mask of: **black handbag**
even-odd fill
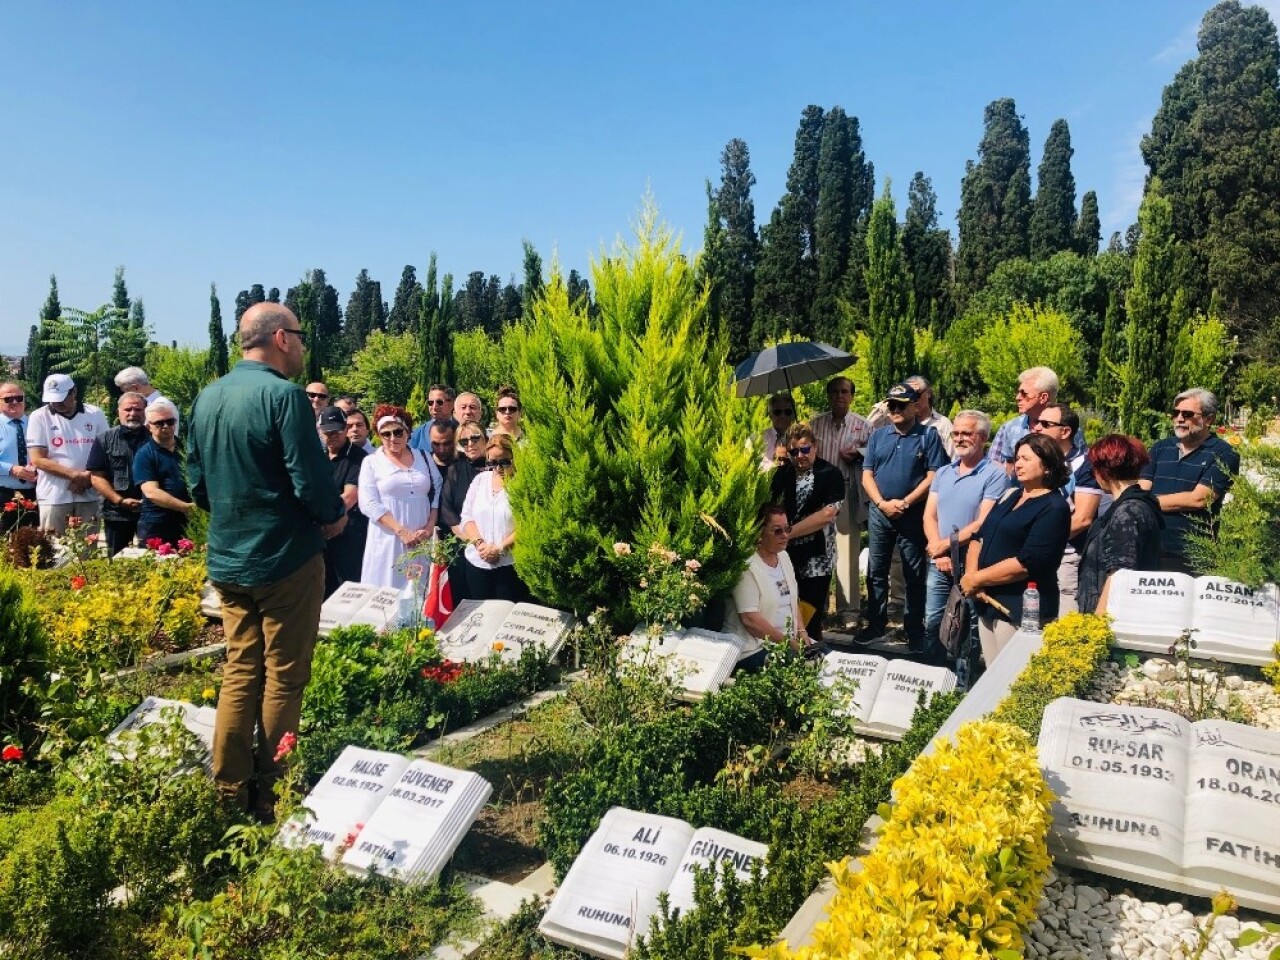
[[[953,583],[947,598],[939,630],[939,640],[950,658],[956,658],[969,635],[971,608],[959,585],[962,573],[957,528],[953,528],[950,551]]]

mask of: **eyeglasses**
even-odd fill
[[[1019,387],[1015,395],[1020,398],[1029,399],[1038,396],[1040,392],[1031,392]]]
[[[278,332],[283,332],[295,335],[301,340],[304,340],[306,335],[304,331],[300,328],[278,328]]]
[[[384,431],[379,431],[379,436],[385,439],[397,439],[406,436],[407,431],[401,428],[394,428]]]
[[[509,458],[503,458],[505,459],[496,460],[486,459],[486,466],[491,469],[496,468],[503,468],[510,467],[513,461]]]
[[[808,444],[789,448],[790,456],[808,456],[813,450],[813,446]]]
[[[976,437],[977,435],[976,431],[963,431],[953,430],[951,437],[959,439]]]
[[[1173,419],[1194,419],[1202,414],[1198,411],[1179,408],[1176,408],[1170,412]]]
[[[165,418],[148,422],[150,426],[161,427],[171,427],[175,426],[177,422],[176,418]]]
[[[510,414],[519,412],[519,406],[501,406],[497,408],[497,412],[505,414]]]
[[[325,393],[307,391],[306,394],[309,399],[316,400],[325,400],[329,399],[329,394]]]
[[[770,533],[775,536],[790,535],[792,531],[792,527],[789,525],[784,526],[775,526],[770,529]]]
[[[1060,422],[1055,422],[1041,418],[1035,421],[1036,425],[1044,429],[1064,426],[1064,424]]]
[[[786,408],[784,409],[775,409],[770,411],[770,416],[778,416],[782,415],[791,416],[795,415],[795,408]]]
[[[461,445],[469,445],[481,443],[485,439],[481,436],[477,435],[475,436],[469,436],[460,438],[458,442]]]
[[[5,404],[16,404],[25,402],[25,396],[21,395],[14,395],[1,398]]]
[[[887,408],[891,411],[899,411],[907,409],[911,405],[911,401],[899,400],[890,400],[886,402]]]
[[[431,406],[446,405],[448,401],[445,399],[431,399],[426,402]]]

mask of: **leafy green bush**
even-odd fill
[[[7,571],[0,570],[0,743],[30,744],[33,732],[31,726],[38,710],[38,703],[23,689],[29,682],[43,679],[47,654],[46,639],[39,613],[20,580]]]
[[[612,543],[629,542],[642,553],[655,543],[701,563],[701,577],[712,597],[722,596],[734,586],[755,543],[755,512],[766,495],[767,481],[746,441],[760,426],[748,421],[748,406],[730,396],[725,343],[709,340],[705,331],[706,293],[698,289],[696,273],[651,207],[642,215],[635,247],[623,245],[593,264],[591,281],[596,309],[571,301],[564,281],[555,274],[532,307],[532,317],[510,330],[528,440],[517,451],[517,471],[509,485],[518,534],[515,546],[516,567],[535,595],[560,607],[579,610],[607,606],[616,625],[630,629],[635,622],[624,580],[612,560]]]
[[[1216,536],[1203,529],[1192,531],[1187,538],[1187,551],[1197,569],[1207,574],[1225,577],[1251,585],[1280,581],[1280,448],[1265,444],[1252,444],[1243,449],[1241,474],[1232,484],[1230,499],[1222,504]]]

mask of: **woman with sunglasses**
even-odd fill
[[[485,470],[487,438],[479,422],[465,421],[459,426],[457,441],[460,455],[454,459],[445,478],[440,506],[440,520],[458,539],[465,539],[462,522],[462,513],[469,489],[476,476]],[[469,587],[467,571],[470,565],[461,554],[450,564],[449,573],[452,598],[456,602],[473,598]]]
[[[360,468],[358,505],[368,522],[361,576],[362,583],[402,588],[408,583],[401,559],[406,551],[431,539],[442,488],[440,475],[430,457],[407,446],[413,418],[402,407],[381,403],[374,411],[375,429],[382,443],[375,453],[364,458]]]
[[[769,503],[763,506],[758,514],[760,529],[756,550],[749,559],[746,569],[735,587],[727,610],[725,630],[743,637],[747,642],[737,666],[750,670],[763,666],[766,658],[765,640],[788,644],[799,653],[811,643],[800,616],[798,586],[794,569],[786,548],[793,530],[781,505]]]
[[[469,487],[461,513],[462,535],[467,544],[464,557],[468,563],[467,580],[472,599],[482,600],[497,599],[519,602],[528,599],[528,591],[515,573],[512,548],[517,535],[505,481],[514,474],[513,437],[504,433],[497,433],[488,440],[486,448],[486,472],[477,475]]]
[[[140,447],[134,457],[133,478],[143,495],[137,532],[139,542],[158,541],[174,546],[184,537],[188,518],[193,506],[186,482],[183,457],[177,443],[178,411],[171,401],[161,398],[150,403],[145,410],[145,421],[150,439]]]
[[[782,505],[792,529],[786,550],[792,562],[797,580],[799,601],[811,609],[805,624],[805,632],[817,643],[822,641],[822,620],[826,613],[831,574],[835,564],[836,546],[836,520],[845,497],[844,479],[838,468],[820,457],[816,435],[808,422],[797,422],[786,433],[788,461],[776,470],[771,483],[772,499]]]
[[[521,406],[518,394],[514,388],[507,386],[499,387],[495,409],[497,414],[494,432],[510,435],[517,443],[523,439],[520,423]]]

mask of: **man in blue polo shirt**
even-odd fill
[[[951,439],[955,448],[955,459],[936,472],[926,502],[924,525],[927,540],[926,551],[930,559],[925,616],[925,652],[934,662],[942,662],[944,655],[939,643],[939,633],[945,605],[953,584],[963,571],[953,570],[951,558],[953,540],[961,549],[960,557],[994,505],[1008,488],[1006,475],[1000,465],[986,457],[986,446],[991,430],[991,420],[986,414],[975,410],[963,410],[956,416]]]
[[[924,516],[925,501],[936,471],[948,462],[937,432],[919,425],[917,414],[918,392],[906,382],[891,387],[885,399],[891,424],[872,433],[864,462],[862,482],[870,503],[870,528],[867,625],[855,639],[864,644],[881,638],[887,627],[888,580],[893,552],[899,550],[906,584],[904,628],[912,652],[923,652],[926,582]]]
[[[1186,552],[1186,534],[1195,529],[1214,531],[1222,500],[1240,467],[1239,455],[1230,444],[1213,435],[1213,425],[1219,408],[1217,398],[1208,390],[1193,387],[1175,397],[1172,412],[1174,436],[1159,441],[1150,448],[1151,461],[1142,472],[1141,487],[1156,495],[1165,519],[1161,548],[1161,570],[1195,574]]]

